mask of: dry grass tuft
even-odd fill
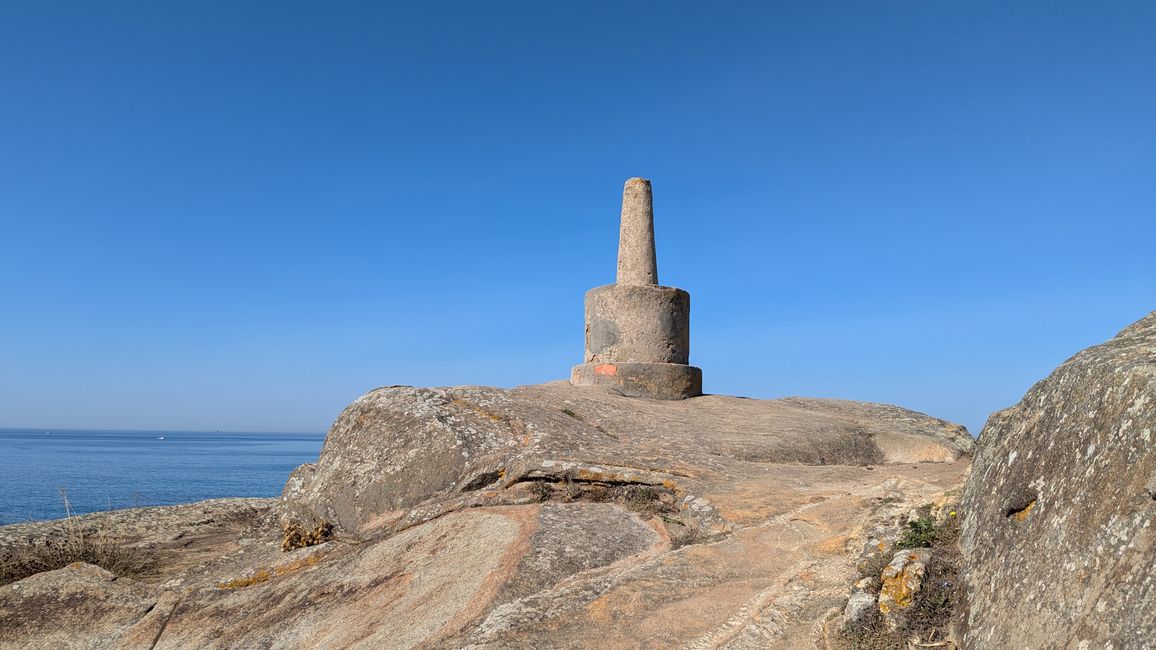
[[[274,571],[263,568],[248,576],[227,581],[218,584],[217,587],[221,589],[238,589],[269,581],[274,575]]]
[[[36,574],[63,568],[78,561],[98,566],[118,576],[139,577],[150,575],[159,565],[160,554],[150,549],[131,546],[104,532],[87,533],[76,525],[66,491],[61,489],[67,516],[63,529],[58,537],[49,538],[40,543],[33,542],[23,546],[0,549],[0,585],[6,585]]]
[[[217,589],[229,590],[240,589],[267,582],[276,577],[295,574],[315,567],[324,559],[322,554],[314,554],[279,566],[270,568],[262,567],[251,573],[242,577],[218,583],[216,584]]]
[[[74,532],[67,533],[60,539],[47,541],[43,544],[33,544],[17,549],[10,549],[7,558],[0,562],[0,585],[9,584],[33,575],[62,568],[76,562],[82,562],[98,566],[118,576],[139,577],[149,575],[158,565],[158,555],[150,550],[125,545],[112,538],[100,536],[90,536]]]
[[[321,521],[311,529],[307,529],[302,525],[296,522],[292,522],[284,526],[281,550],[285,552],[317,545],[333,539],[333,524],[325,521]]]

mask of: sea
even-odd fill
[[[66,501],[72,515],[132,507],[170,505],[223,497],[278,497],[290,472],[298,465],[316,460],[325,436],[319,433],[260,433],[12,429],[0,429],[0,525],[64,517]]]

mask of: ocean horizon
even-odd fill
[[[67,513],[78,514],[135,507],[172,505],[222,497],[278,497],[289,473],[299,464],[316,461],[325,433],[280,433],[0,428],[0,525],[66,517]]]

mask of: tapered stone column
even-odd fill
[[[585,298],[586,336],[585,363],[574,367],[571,376],[572,385],[603,385],[628,396],[661,399],[683,399],[701,394],[701,369],[689,365],[689,294],[678,288],[658,286],[651,185],[647,179],[633,178],[626,182],[623,194],[616,284],[590,289]]]
[[[624,184],[620,222],[620,236],[616,284],[622,285],[645,285],[656,286],[658,281],[653,219],[652,191],[650,181],[642,178],[631,178]]]

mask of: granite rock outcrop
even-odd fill
[[[1078,353],[1029,390],[1017,405],[991,415],[979,439],[979,447],[963,498],[962,543],[966,569],[967,627],[964,639],[968,648],[1156,648],[1156,548],[1153,543],[1156,514],[1156,311],[1120,332],[1112,340]]]
[[[358,399],[339,416],[324,445],[318,463],[298,468],[287,483],[280,510],[284,522],[331,522],[350,535],[408,527],[451,508],[514,502],[534,496],[531,487],[546,482],[651,486],[676,495],[685,506],[690,498],[717,490],[736,476],[733,466],[744,463],[860,466],[899,462],[954,461],[969,454],[975,442],[962,427],[896,407],[843,401],[794,398],[765,401],[711,395],[674,403],[628,398],[600,389],[575,389],[560,382],[510,390],[482,387],[431,388],[389,387],[374,390]]]
[[[840,621],[860,553],[882,527],[895,527],[911,509],[962,485],[973,441],[962,427],[893,406],[795,398],[765,401],[707,395],[675,402],[627,398],[598,387],[579,388],[560,382],[514,389],[389,387],[372,391],[353,403],[336,421],[317,463],[295,470],[279,501],[229,501],[206,517],[193,506],[153,509],[160,526],[128,526],[122,542],[169,555],[154,575],[88,584],[89,621],[67,625],[75,647],[236,648],[289,647],[375,648],[648,647],[743,648],[823,646],[831,621]],[[58,635],[14,614],[39,575],[0,587],[0,647],[57,648]],[[295,522],[302,530],[331,523],[332,540],[283,553],[282,535]],[[57,530],[47,521],[0,538],[17,544]],[[99,515],[102,528],[117,529],[116,512]],[[147,521],[149,512],[126,513],[132,522]],[[91,526],[83,516],[69,526]]]

